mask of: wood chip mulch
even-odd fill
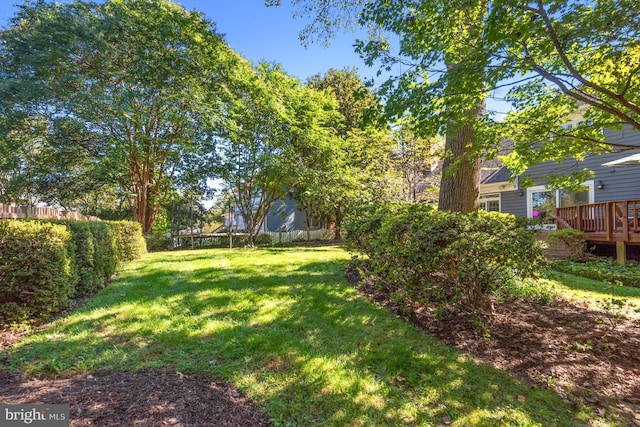
[[[89,426],[172,426],[176,427],[199,426],[268,426],[268,422],[262,415],[260,409],[238,391],[225,384],[176,372],[152,371],[136,371],[132,372],[101,372],[90,374],[79,374],[57,378],[22,378],[6,374],[0,375],[0,402],[7,404],[70,404],[70,427]]]
[[[640,426],[640,319],[616,319],[606,313],[589,308],[588,304],[564,301],[546,305],[522,301],[495,302],[493,312],[487,322],[488,337],[474,328],[471,314],[459,313],[436,319],[429,314],[429,307],[419,307],[404,316],[390,300],[390,291],[384,286],[377,285],[373,276],[363,279],[355,265],[347,270],[347,279],[363,294],[380,305],[385,307],[448,344],[470,354],[477,360],[507,371],[520,380],[546,388],[558,394],[567,405],[587,405],[593,412],[595,417],[606,417],[613,414],[629,426]]]

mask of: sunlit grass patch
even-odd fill
[[[42,374],[105,370],[165,369],[230,381],[261,406],[275,425],[436,425],[451,421],[449,425],[576,425],[584,422],[587,415],[575,414],[555,395],[517,383],[506,374],[487,365],[483,366],[418,330],[385,309],[373,305],[344,282],[344,270],[351,257],[339,247],[318,248],[209,250],[149,254],[142,260],[128,264],[118,279],[89,302],[86,306],[23,340],[11,350],[13,358],[7,369]]]
[[[558,293],[568,300],[574,300],[592,309],[607,310],[614,310],[625,316],[636,318],[640,318],[640,288],[625,286],[617,284],[607,283],[598,280],[581,277],[566,273],[550,271],[551,283]],[[622,303],[611,305],[612,300],[618,300]]]

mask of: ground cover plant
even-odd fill
[[[196,399],[198,387],[211,390],[213,381],[229,383],[227,402],[247,408],[243,395],[261,407],[265,418],[275,425],[585,425],[593,415],[577,411],[554,394],[513,380],[506,372],[476,362],[401,320],[396,314],[370,303],[345,282],[344,271],[351,257],[339,247],[299,247],[293,248],[182,251],[150,254],[125,266],[119,278],[80,309],[27,336],[3,352],[0,392],[4,399],[25,395],[27,387],[42,387],[42,382],[67,381],[58,392],[45,395],[71,400],[72,426],[94,419],[108,425],[126,407],[130,424],[159,413],[157,420],[169,423],[199,425],[194,413],[180,409],[186,393]],[[159,405],[161,394],[170,396],[165,406]],[[86,395],[95,392],[96,404],[91,404]],[[263,422],[259,417],[248,415],[256,426]],[[157,382],[159,389],[149,390],[149,383]]]
[[[640,314],[636,309],[640,299],[636,289],[622,286],[612,296],[610,284],[558,272],[550,271],[547,279],[539,279],[505,295],[499,295],[493,301],[493,314],[479,325],[473,313],[467,311],[441,312],[435,304],[404,306],[394,296],[395,288],[393,284],[385,283],[368,268],[368,261],[360,260],[350,266],[348,276],[351,283],[372,300],[399,314],[409,322],[433,334],[446,343],[474,356],[477,361],[485,362],[506,370],[516,377],[556,392],[567,404],[590,411],[595,418],[590,422],[597,425],[605,417],[615,419],[612,423],[622,425],[637,425],[640,421]],[[610,301],[620,301],[624,294],[624,303],[618,304]]]
[[[618,283],[626,286],[640,288],[640,265],[635,261],[629,261],[624,265],[620,265],[614,260],[606,258],[600,258],[596,259],[592,259],[587,262],[579,262],[568,260],[555,260],[552,267],[556,270],[584,277],[605,281],[612,283]]]

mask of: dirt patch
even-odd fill
[[[14,375],[0,375],[0,402],[7,404],[70,404],[71,427],[88,426],[156,426],[169,425],[177,427],[198,426],[265,426],[269,425],[259,409],[238,391],[225,384],[176,372],[136,371],[132,372],[104,372],[43,379],[24,379]]]
[[[474,356],[477,361],[488,363],[508,371],[517,379],[555,391],[568,404],[589,406],[596,416],[605,416],[612,411],[631,425],[640,426],[640,324],[638,319],[620,319],[616,322],[606,313],[591,309],[585,304],[563,301],[548,305],[520,301],[494,302],[494,314],[486,321],[486,329],[482,330],[469,314],[459,313],[434,318],[429,307],[413,308],[409,314],[404,314],[390,300],[390,291],[383,286],[377,286],[372,276],[363,281],[357,269],[352,266],[347,271],[347,279],[362,293],[377,303],[394,311],[415,325],[434,335],[446,343]]]

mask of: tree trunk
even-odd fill
[[[481,161],[474,149],[477,143],[474,131],[475,120],[461,125],[451,124],[446,136],[445,149],[448,154],[444,159],[439,198],[439,209],[458,212],[471,212],[477,210],[480,180]],[[477,107],[465,113],[480,119],[485,113],[485,99],[478,101]]]
[[[456,97],[461,93],[468,95],[469,109],[462,110],[453,109],[450,113],[445,142],[445,153],[439,198],[439,209],[457,212],[471,212],[477,210],[478,206],[481,164],[475,126],[486,113],[484,70],[487,65],[481,44],[484,18],[487,12],[488,0],[468,0],[457,12],[456,22],[459,46],[454,50],[446,53],[446,60],[449,77],[444,95]]]
[[[341,225],[343,216],[340,210],[340,208],[337,208],[335,212],[334,235],[335,240],[339,240],[342,238],[341,233]]]

